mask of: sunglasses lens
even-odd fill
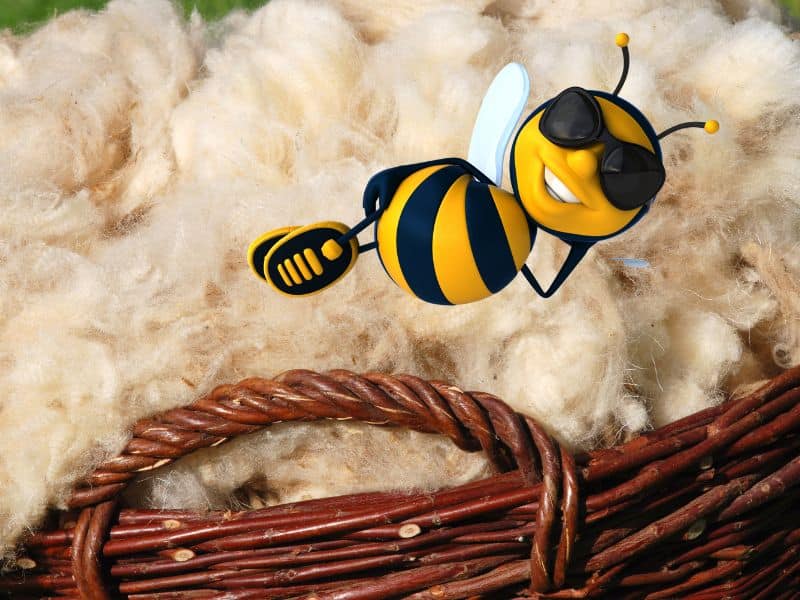
[[[603,189],[612,204],[622,210],[632,210],[645,204],[657,194],[665,180],[665,172],[662,164],[654,154],[640,146],[624,143],[612,149],[604,156],[601,167]]]
[[[596,138],[601,127],[601,121],[597,106],[587,94],[568,90],[557,97],[545,111],[540,122],[540,130],[546,138],[557,145],[566,146],[576,146]]]

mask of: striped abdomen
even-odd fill
[[[405,178],[398,187],[377,225],[378,250],[385,270],[398,285],[425,301],[440,304],[462,304],[482,299],[501,290],[516,276],[531,250],[532,238],[526,215],[514,196],[498,188],[477,181],[462,167],[454,165],[436,165],[424,167]]]

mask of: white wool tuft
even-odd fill
[[[188,402],[217,384],[297,368],[408,372],[495,393],[537,419],[573,449],[607,444],[721,401],[733,389],[800,362],[799,152],[800,48],[781,31],[775,6],[763,0],[559,0],[405,0],[394,2],[275,0],[251,15],[238,12],[210,28],[195,15],[187,24],[168,0],[114,0],[102,13],[68,12],[28,36],[0,35],[0,552],[5,552],[95,464],[122,448],[136,419]],[[493,298],[465,307],[436,307],[411,298],[385,277],[375,256],[364,256],[350,276],[327,293],[301,300],[282,298],[248,273],[244,253],[251,239],[273,227],[330,219],[354,222],[360,218],[361,192],[370,175],[387,166],[466,153],[471,126],[485,88],[502,64],[519,59],[532,74],[530,109],[570,84],[611,90],[622,63],[612,37],[623,29],[631,34],[632,68],[624,92],[661,130],[679,121],[717,118],[723,126],[717,136],[682,131],[663,142],[668,182],[647,217],[628,233],[597,246],[554,299],[540,300],[521,279]],[[138,504],[200,508],[282,501],[379,488],[434,488],[475,478],[488,472],[481,456],[467,456],[439,437],[338,423],[282,425],[149,474],[129,493]],[[530,263],[547,278],[565,256],[561,242],[541,233]],[[646,258],[652,268],[630,269],[613,258]]]

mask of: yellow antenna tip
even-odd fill
[[[620,33],[616,35],[615,40],[616,45],[621,48],[628,46],[629,42],[629,38],[628,34],[624,33]]]
[[[718,132],[720,126],[718,121],[714,120],[710,120],[705,122],[704,126],[704,130],[709,134],[714,134]]]

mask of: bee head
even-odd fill
[[[616,42],[623,52],[623,70],[619,82],[612,93],[574,87],[568,88],[536,109],[524,122],[513,143],[511,158],[511,179],[515,194],[529,215],[537,224],[564,239],[585,241],[601,239],[615,235],[631,226],[645,214],[666,179],[659,140],[679,129],[702,126],[709,134],[718,130],[717,121],[681,123],[658,134],[640,110],[619,96],[629,70],[628,36],[623,33],[616,36]]]

